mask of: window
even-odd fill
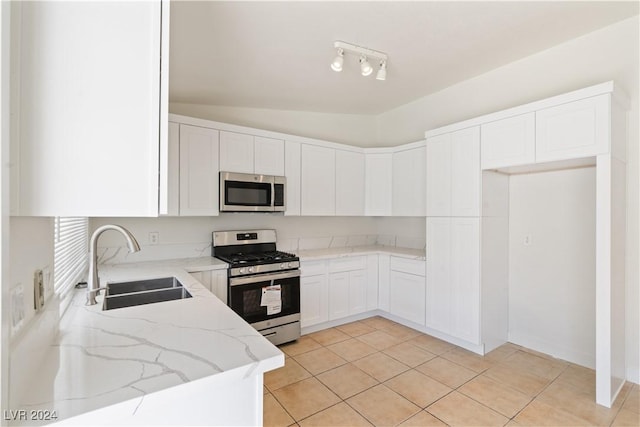
[[[78,282],[86,279],[89,258],[88,251],[88,218],[84,217],[55,217],[54,222],[54,276],[53,281],[55,293],[63,298]]]

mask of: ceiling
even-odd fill
[[[449,1],[427,2],[374,1],[314,2],[175,1],[171,3],[170,51],[170,101],[175,102],[257,108],[355,114],[379,114],[493,69],[639,13],[639,2],[586,1],[550,2],[467,2]],[[357,57],[346,54],[342,73],[331,71],[330,64],[336,53],[333,44],[336,39],[388,53],[387,81],[377,81],[374,73],[366,78],[360,75]]]

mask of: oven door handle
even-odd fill
[[[249,276],[245,277],[234,278],[230,278],[229,282],[230,286],[235,286],[240,285],[257,283],[267,281],[271,281],[281,279],[300,277],[300,270],[291,270],[289,271]]]

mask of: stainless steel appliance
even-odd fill
[[[222,212],[283,212],[285,209],[285,194],[286,178],[282,176],[258,175],[228,172],[220,172],[220,199],[219,210]]]
[[[296,255],[276,250],[276,230],[247,230],[245,231],[219,231],[212,234],[212,255],[220,259],[228,264],[228,305],[238,314],[275,345],[297,340],[300,336],[300,280],[299,259]]]

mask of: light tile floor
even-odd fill
[[[595,404],[595,371],[512,344],[504,345],[483,357],[380,317],[373,317],[301,337],[297,342],[281,346],[281,350],[286,354],[284,367],[265,374],[264,409],[264,426],[392,426],[495,426],[640,426],[640,395],[638,386],[627,382],[611,410]]]

